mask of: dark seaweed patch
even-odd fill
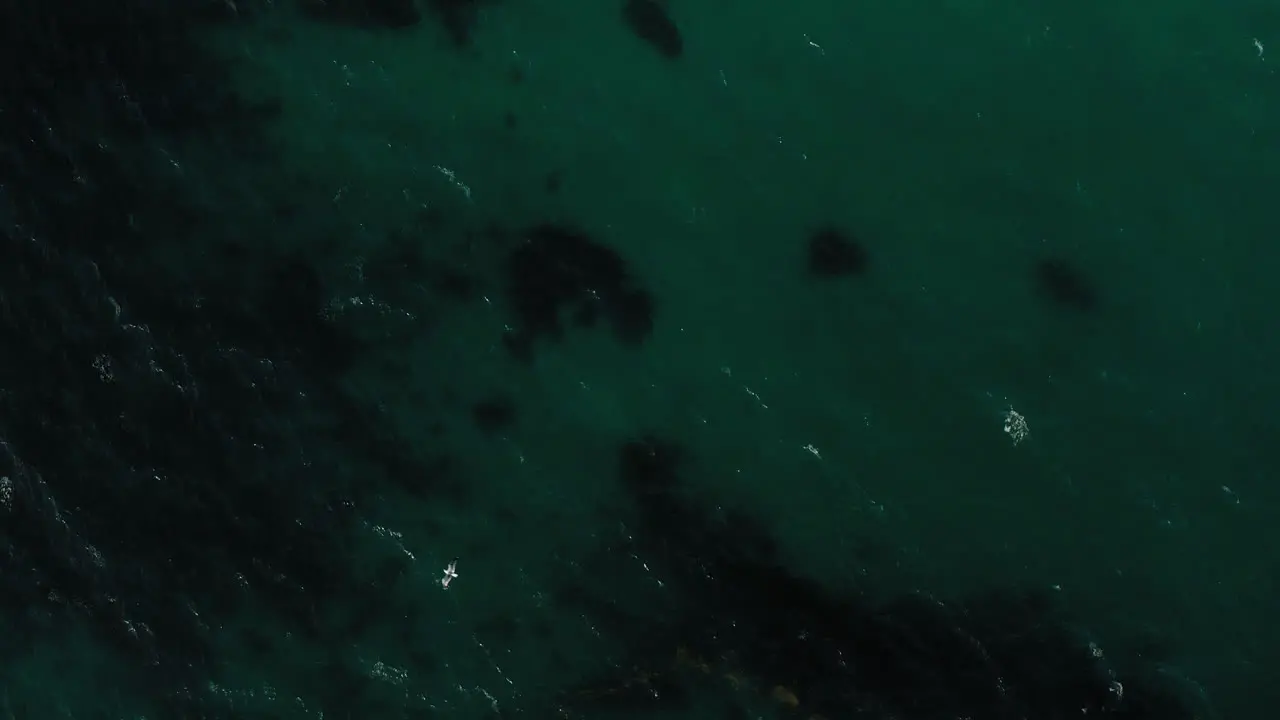
[[[155,701],[157,717],[227,717],[222,699],[206,693],[226,665],[215,630],[250,605],[261,623],[233,636],[251,653],[264,654],[286,633],[322,648],[348,646],[353,640],[326,620],[336,606],[379,607],[381,582],[363,582],[350,563],[355,511],[371,493],[397,490],[461,500],[448,459],[408,443],[375,404],[344,391],[345,376],[380,342],[325,316],[329,292],[320,269],[328,249],[322,237],[305,254],[270,251],[271,238],[254,237],[188,196],[169,170],[173,152],[205,140],[230,151],[227,164],[265,157],[265,129],[279,105],[248,102],[231,91],[221,59],[204,55],[198,23],[226,21],[206,4],[67,0],[54,3],[0,4],[0,152],[0,186],[6,189],[0,257],[0,471],[14,494],[0,526],[0,575],[3,579],[0,661],[7,667],[35,643],[59,641],[59,634],[87,625],[133,684],[113,689]],[[305,204],[280,203],[280,216],[299,215]]]
[[[427,301],[427,292],[439,299],[463,302],[476,298],[478,284],[475,278],[466,271],[466,262],[456,262],[430,256],[426,251],[442,233],[434,217],[425,213],[418,220],[423,227],[399,230],[389,233],[386,240],[367,257],[357,271],[365,284],[378,290],[378,299],[411,314],[424,316],[430,314],[430,305]]]
[[[647,43],[659,52],[664,58],[675,59],[681,57],[683,50],[683,40],[678,27],[669,14],[664,4],[658,0],[626,0],[622,9],[622,16],[626,25],[634,35]]]
[[[421,15],[414,0],[298,0],[304,13],[313,18],[326,21],[365,27],[380,27],[396,29],[410,27],[421,22]]]
[[[479,5],[485,0],[298,0],[305,14],[314,19],[357,27],[399,29],[415,26],[421,22],[423,12],[418,8],[423,4],[456,47],[469,46],[479,18]],[[521,80],[513,75],[509,78],[516,84]]]
[[[690,692],[716,693],[715,679],[727,678],[717,693],[722,697],[754,696],[775,703],[796,716],[918,720],[946,717],[994,718],[1108,716],[1147,720],[1189,720],[1196,715],[1150,673],[1137,670],[1141,659],[1102,658],[1045,592],[1005,590],[947,602],[918,593],[878,602],[859,594],[843,595],[789,569],[761,524],[745,516],[721,517],[680,487],[688,452],[655,436],[624,443],[619,452],[619,477],[639,516],[627,525],[623,548],[611,548],[604,558],[626,551],[644,557],[648,571],[664,579],[663,602],[642,616],[598,599],[589,588],[576,584],[557,597],[590,615],[631,651],[598,677],[568,689],[557,700],[569,718],[680,711]],[[635,607],[653,608],[647,597]]]
[[[556,170],[548,173],[544,179],[544,188],[548,194],[558,194],[563,185],[563,171]]]
[[[460,47],[469,45],[478,21],[480,0],[427,0],[429,7],[451,40]]]
[[[565,335],[561,315],[566,310],[581,319],[605,318],[621,342],[640,344],[653,330],[653,302],[649,293],[636,285],[620,255],[575,228],[546,224],[531,228],[525,234],[525,241],[509,255],[506,265],[507,298],[519,321],[517,328],[503,338],[514,357],[526,359],[531,355],[533,341],[540,338],[559,340]]]
[[[807,266],[811,276],[819,278],[831,278],[860,275],[866,272],[869,261],[869,256],[865,248],[855,239],[843,231],[832,227],[825,227],[818,230],[811,235],[808,243]]]
[[[485,435],[493,435],[512,426],[516,419],[516,408],[513,401],[505,395],[496,395],[472,405],[472,414],[473,420],[477,428]]]
[[[443,296],[460,301],[468,301],[474,299],[477,294],[477,281],[471,276],[456,268],[444,266],[434,273],[433,285]]]
[[[1060,306],[1083,312],[1094,310],[1098,303],[1097,294],[1091,282],[1076,266],[1061,258],[1050,258],[1039,261],[1035,266],[1034,275],[1036,284],[1042,295],[1052,302]]]

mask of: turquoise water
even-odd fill
[[[1280,54],[1280,14],[1262,3],[1109,7],[1102,4],[638,2],[649,40],[626,22],[626,3],[424,2],[394,27],[356,0],[327,5],[244,0],[112,8],[66,2],[40,10],[3,9],[0,202],[6,262],[0,274],[3,565],[2,718],[845,717],[1271,717],[1280,639],[1273,616],[1279,553],[1274,325],[1280,98],[1270,45]]]

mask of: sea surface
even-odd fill
[[[617,0],[0,0],[0,720],[397,720],[403,718],[933,720],[1271,720],[1280,701],[1280,425],[1280,212],[1280,7],[1260,0],[1209,3]]]

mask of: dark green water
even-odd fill
[[[421,0],[406,15],[394,0],[0,3],[0,679],[0,720],[31,718],[967,718],[1272,718],[1280,634],[1274,618],[1280,567],[1277,405],[1280,146],[1280,12],[1266,4],[892,3],[568,2]],[[1023,439],[1005,432],[1011,410],[1027,424]]]

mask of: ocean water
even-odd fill
[[[1280,513],[1276,326],[1280,171],[1280,13],[1268,4],[913,3],[451,0],[0,0],[0,719],[797,718],[857,719],[1270,718],[1278,701]]]

